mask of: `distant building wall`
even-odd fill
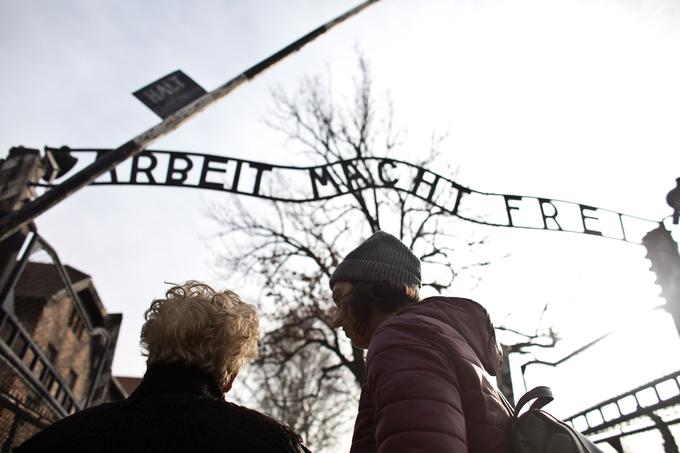
[[[10,451],[9,448],[19,445],[34,434],[44,427],[56,421],[61,417],[22,379],[18,375],[4,359],[0,359],[0,390],[2,401],[2,407],[0,407],[0,452]]]
[[[27,370],[68,414],[78,409],[69,402],[71,397],[81,406],[85,405],[89,392],[94,391],[93,404],[124,398],[117,384],[112,381],[110,367],[121,316],[107,314],[92,284],[90,277],[72,268],[66,268],[73,285],[91,325],[108,329],[113,345],[104,349],[102,337],[90,335],[75,303],[53,264],[28,263],[17,283],[11,298],[12,315],[4,314],[11,322],[0,322],[0,341],[9,346],[15,358],[25,365]],[[9,451],[43,428],[60,419],[62,415],[38,390],[4,354],[0,359],[0,453]],[[98,387],[92,390],[92,383],[100,361],[104,361]],[[47,370],[44,359],[48,361],[57,378]],[[12,326],[15,321],[19,324],[19,334]],[[42,352],[42,357],[33,351],[37,349]]]
[[[46,302],[39,321],[33,334],[33,339],[49,358],[54,354],[50,351],[56,351],[53,364],[62,378],[66,381],[77,398],[83,401],[86,397],[93,368],[92,359],[92,339],[83,328],[78,328],[83,323],[77,321],[69,322],[73,316],[80,318],[75,309],[73,301],[68,297],[56,297]]]

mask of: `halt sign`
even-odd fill
[[[206,90],[204,89],[179,69],[146,86],[132,94],[159,116],[164,119],[176,112],[193,101],[206,94]]]

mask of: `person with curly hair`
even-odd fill
[[[60,420],[34,436],[15,450],[19,453],[44,452],[198,452],[249,452],[302,453],[309,452],[297,434],[268,416],[224,400],[224,394],[229,391],[242,365],[256,357],[259,338],[259,320],[257,310],[232,291],[217,292],[207,285],[196,281],[190,281],[170,288],[163,299],[154,300],[145,314],[145,322],[141,331],[141,346],[147,358],[147,370],[140,385],[125,401],[105,404],[87,409]]]

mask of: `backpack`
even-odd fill
[[[512,440],[514,453],[605,453],[579,432],[566,423],[564,423],[541,409],[554,399],[551,389],[542,385],[527,392],[518,401],[515,410],[500,392],[499,393],[504,404],[512,415],[513,421]],[[521,414],[521,410],[526,404],[534,399],[536,400],[525,413]]]

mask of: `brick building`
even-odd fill
[[[62,266],[57,259],[49,263],[27,260],[21,267],[5,300],[0,316],[0,410],[0,452],[9,451],[39,430],[59,419],[80,409],[105,402],[123,399],[128,393],[111,375],[111,365],[122,314],[108,314],[89,276],[69,266]]]
[[[62,265],[56,252],[38,233],[33,222],[23,225],[17,232],[0,242],[0,453],[9,451],[36,432],[57,420],[89,406],[125,398],[129,393],[111,374],[111,365],[122,318],[122,314],[109,314],[102,303],[90,277],[81,271]],[[37,198],[39,181],[50,181],[73,166],[77,159],[64,152],[55,154],[47,148],[43,154],[38,149],[12,148],[6,159],[0,159],[0,217],[22,208],[26,202]],[[134,380],[124,381],[129,388],[134,388]]]

